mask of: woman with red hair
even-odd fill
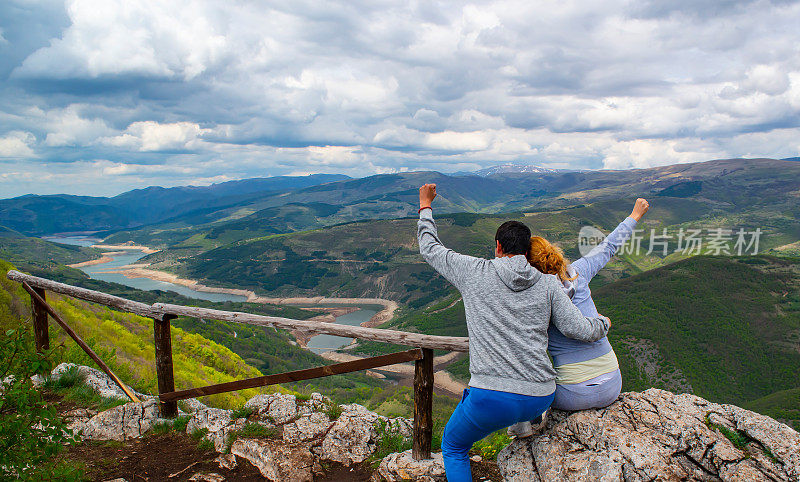
[[[587,342],[568,338],[551,324],[548,330],[548,347],[557,375],[555,396],[551,407],[561,410],[574,411],[608,406],[618,398],[621,390],[622,380],[617,358],[606,336],[596,342]],[[649,203],[641,198],[636,200],[632,213],[610,234],[587,255],[571,263],[564,256],[562,250],[541,237],[532,237],[530,249],[527,256],[531,265],[543,273],[557,276],[567,294],[584,316],[599,316],[588,285],[597,272],[605,266],[618,249],[630,236],[637,223],[649,209]],[[531,425],[527,422],[521,422],[510,427],[508,434],[523,437],[532,435]],[[541,423],[542,419],[537,419],[534,423]]]

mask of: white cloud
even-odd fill
[[[192,149],[198,143],[198,139],[203,131],[198,124],[185,122],[162,124],[152,121],[140,121],[130,125],[123,134],[103,139],[103,142],[111,146],[145,152],[156,151]]]
[[[786,157],[798,154],[800,97],[800,2],[669,2],[665,0],[549,3],[500,0],[485,2],[315,2],[265,3],[188,0],[178,2],[66,0],[67,25],[25,51],[7,31],[0,32],[15,51],[28,52],[0,88],[0,130],[5,148],[34,162],[59,161],[81,170],[85,159],[108,159],[107,174],[115,179],[173,182],[227,175],[231,178],[328,170],[360,175],[404,169],[458,170],[511,160],[579,168],[646,166],[743,155]],[[168,165],[174,170],[133,166]],[[192,175],[179,171],[195,165]],[[23,140],[9,133],[29,133]]]
[[[226,46],[224,12],[217,10],[212,2],[178,2],[106,0],[69,0],[66,5],[71,24],[62,37],[53,39],[49,46],[39,49],[26,59],[16,73],[22,76],[53,76],[65,78],[129,74],[171,78],[176,77],[189,80],[204,72],[209,66],[221,61]]]
[[[111,129],[102,118],[94,118],[88,119],[81,116],[81,105],[74,104],[62,109],[55,109],[47,112],[35,111],[29,113],[30,116],[42,117],[43,125],[47,132],[44,142],[45,146],[54,147],[87,145],[92,143],[99,137],[113,133]]]
[[[28,158],[32,158],[36,157],[33,147],[36,141],[35,137],[31,132],[17,131],[12,131],[0,138],[0,158],[13,159]]]

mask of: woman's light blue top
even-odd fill
[[[599,270],[605,266],[618,249],[631,235],[637,223],[633,218],[628,217],[587,255],[573,262],[568,269],[569,276],[577,274],[577,278],[571,281],[564,282],[564,289],[584,316],[591,317],[597,317],[598,313],[592,298],[589,283]],[[551,324],[548,330],[549,337],[548,350],[552,357],[555,367],[563,365],[591,360],[611,352],[612,348],[606,336],[595,342],[584,342],[566,337],[556,327]]]

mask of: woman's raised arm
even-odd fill
[[[572,263],[573,268],[582,276],[590,280],[607,264],[619,248],[631,235],[637,223],[649,209],[649,204],[643,197],[636,200],[633,210],[628,218],[622,221],[603,241],[590,251],[587,255]]]

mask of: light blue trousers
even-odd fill
[[[544,413],[553,401],[554,395],[536,397],[470,387],[464,391],[462,399],[451,416],[445,428],[442,443],[442,452],[448,482],[468,482],[472,480],[468,453],[475,442],[498,430],[519,422],[533,419]]]
[[[622,385],[621,371],[618,369],[613,372],[599,376],[581,383],[575,384],[557,385],[552,408],[567,411],[574,411],[605,407],[616,401],[620,394]]]

